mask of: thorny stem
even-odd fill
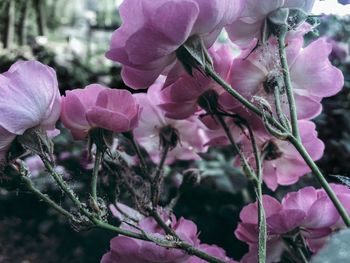
[[[258,179],[256,183],[256,189],[258,208],[258,221],[259,225],[258,250],[258,257],[259,263],[266,263],[266,252],[267,232],[266,219],[265,212],[263,204],[263,195],[262,191],[263,177],[263,170],[262,163],[264,158],[260,153],[255,137],[254,133],[249,124],[246,125],[248,130],[250,139],[251,141],[255,159],[256,163],[256,172]]]
[[[168,145],[166,145],[163,150],[163,151],[160,162],[159,163],[156,169],[155,174],[152,181],[151,186],[151,194],[152,204],[154,208],[156,208],[158,204],[159,200],[160,188],[160,183],[164,165],[165,163],[166,158],[168,154],[170,146]]]
[[[74,216],[69,212],[54,202],[48,195],[41,192],[36,188],[32,182],[27,176],[23,175],[21,177],[22,184],[23,183],[27,189],[28,190],[38,197],[38,198],[46,203],[51,207],[61,214],[72,220],[74,219]]]
[[[313,173],[316,177],[323,188],[326,192],[328,196],[331,200],[344,222],[347,227],[350,227],[350,219],[348,214],[346,210],[329,184],[323,175],[318,167],[312,159],[305,148],[301,142],[294,137],[290,136],[289,140],[294,146],[298,151],[308,165],[311,169]]]
[[[277,85],[274,89],[274,94],[276,110],[277,115],[278,119],[283,126],[287,129],[290,129],[290,125],[288,120],[285,115],[282,109],[281,103],[280,92],[279,88]]]
[[[284,80],[286,91],[287,96],[289,104],[290,116],[292,128],[292,132],[293,136],[297,138],[300,142],[300,137],[298,125],[298,119],[296,105],[291,81],[290,74],[285,47],[285,34],[287,33],[281,33],[278,37],[278,45],[280,60],[281,63]]]
[[[151,183],[152,179],[149,174],[149,171],[148,166],[142,153],[138,143],[136,141],[132,133],[133,132],[128,132],[127,135],[127,137],[131,143],[134,150],[136,154],[137,155],[143,169],[144,169],[144,173],[149,181],[150,181]]]
[[[84,215],[88,217],[91,222],[97,227],[103,229],[115,232],[122,235],[138,239],[155,243],[160,246],[170,248],[177,248],[183,250],[189,254],[196,256],[211,263],[225,263],[225,262],[204,252],[197,249],[190,244],[182,240],[170,241],[164,238],[157,237],[152,234],[144,233],[139,233],[116,227],[105,222],[101,220],[87,210],[59,174],[54,170],[52,165],[47,159],[43,158],[45,166],[49,172],[53,177],[60,187],[68,196]],[[157,213],[161,221],[163,222],[162,227],[167,226]]]
[[[93,201],[93,202],[97,202],[97,187],[99,168],[103,157],[103,153],[97,146],[96,148],[96,153],[94,167],[92,175],[91,186],[91,194]]]
[[[206,64],[205,67],[205,72],[218,84],[223,88],[237,100],[242,104],[248,109],[260,117],[263,117],[264,114],[262,112],[259,108],[249,101],[238,92],[234,89],[224,80],[216,73],[210,65]],[[284,130],[284,128],[277,120],[272,117],[268,117],[268,119],[274,126],[280,130]]]
[[[281,131],[289,133],[289,136],[287,136],[287,140],[293,144],[296,149],[301,155],[312,171],[320,183],[335,206],[338,212],[342,218],[347,227],[350,227],[350,219],[344,207],[341,203],[314,161],[312,159],[300,141],[286,130],[284,127],[273,118],[269,118],[273,125]],[[205,68],[207,74],[216,82],[221,86],[246,107],[254,113],[261,117],[263,116],[263,113],[254,105],[247,100],[222,79],[208,64]]]
[[[255,184],[257,183],[258,179],[253,171],[246,158],[240,149],[238,145],[234,140],[230,131],[230,130],[222,116],[220,114],[216,114],[215,116],[224,130],[227,137],[229,141],[235,152],[239,155],[242,167],[245,173],[248,177],[249,179],[253,180]]]

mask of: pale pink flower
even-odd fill
[[[0,75],[0,110],[1,114],[0,121],[0,158],[4,159],[7,151],[11,143],[17,135],[21,135],[27,130],[31,128],[39,127],[45,131],[54,130],[57,119],[58,121],[60,110],[60,98],[56,75],[55,71],[50,67],[44,65],[37,61],[18,61],[10,67],[8,71]]]
[[[160,93],[164,82],[159,82],[149,87],[147,94],[134,94],[137,101],[142,107],[142,112],[140,118],[139,126],[134,131],[135,137],[139,144],[146,149],[153,161],[158,162],[160,159],[161,148],[160,137],[160,133],[163,128],[170,127],[176,130],[179,138],[177,146],[169,152],[166,161],[168,164],[173,162],[176,160],[188,160],[199,159],[198,153],[206,151],[208,149],[204,145],[208,139],[205,131],[205,127],[195,116],[184,120],[176,120],[165,117],[165,114],[158,105],[161,102]]]
[[[209,1],[197,0],[125,0],[122,4],[119,9],[123,22],[121,26],[113,33],[110,48],[106,55],[109,59],[120,62],[123,66],[122,73],[122,77],[126,84],[136,89],[148,87],[163,73],[173,65],[176,60],[176,50],[188,40],[192,35],[200,36],[203,40],[207,47],[210,47],[214,42],[224,26],[231,23],[237,18],[241,11],[242,7],[242,0],[213,0]]]
[[[297,182],[300,177],[311,171],[309,167],[294,146],[287,141],[278,140],[264,132],[256,132],[256,138],[257,144],[264,153],[265,157],[263,164],[263,179],[266,185],[273,191],[280,185],[291,185]],[[317,138],[317,132],[315,129],[315,124],[309,121],[299,121],[300,135],[303,144],[313,160],[318,160],[323,156],[324,146],[323,142]],[[251,142],[247,136],[242,143],[242,148],[243,150],[249,158],[251,165],[255,164],[252,154]]]
[[[100,263],[127,263],[131,262],[144,263],[180,263],[187,262],[190,256],[184,252],[178,249],[170,249],[161,247],[154,243],[135,239],[123,236],[119,236],[112,239],[110,243],[111,251],[105,254]],[[165,212],[161,214],[165,222],[167,222],[177,234],[180,238],[187,242],[195,247],[199,245],[199,240],[197,236],[197,227],[192,221],[181,218],[177,220],[174,215],[170,215]],[[139,228],[160,238],[165,236],[165,232],[157,223],[153,218],[149,217],[140,220],[138,224]],[[138,230],[124,223],[122,227],[137,232]]]
[[[315,0],[263,0],[265,1],[257,0],[245,0],[245,6],[241,15],[239,19],[236,20],[231,24],[225,27],[231,40],[235,43],[241,46],[245,46],[255,39],[260,39],[262,34],[262,29],[265,21],[270,13],[281,8],[297,8],[303,11],[308,14],[311,10],[314,4]]]
[[[85,138],[91,128],[101,128],[115,132],[126,132],[135,128],[138,124],[140,109],[134,98],[130,92],[126,90],[120,90],[112,89],[96,84],[92,84],[83,89],[76,89],[71,91],[67,91],[65,96],[62,97],[62,104],[61,119],[65,127],[70,130],[74,138],[80,140]]]
[[[306,47],[302,49],[303,40],[302,36],[288,37],[286,50],[290,73],[297,109],[298,119],[311,119],[318,115],[321,111],[322,107],[321,102],[322,98],[332,96],[342,89],[344,82],[344,78],[340,70],[333,66],[329,61],[328,57],[332,50],[332,46],[323,37],[313,42]],[[253,101],[255,97],[261,97],[268,101],[273,108],[275,104],[273,89],[277,82],[284,88],[282,69],[279,62],[279,58],[277,46],[275,39],[271,38],[268,44],[261,47],[248,56],[244,55],[234,60],[231,70],[230,82],[232,86],[248,99]],[[282,89],[281,97],[282,110],[289,116],[288,103],[286,94]]]
[[[268,262],[278,262],[279,258],[282,254],[286,246],[283,243],[283,236],[292,233],[299,233],[305,240],[308,247],[312,252],[316,252],[324,245],[327,238],[331,233],[344,226],[339,225],[340,216],[333,204],[323,189],[316,189],[313,187],[306,187],[296,192],[290,192],[283,198],[280,204],[275,198],[265,195],[263,197],[263,202],[266,215],[266,221],[268,233],[267,250]],[[250,248],[249,253],[244,257],[242,262],[249,263],[253,262],[257,258],[258,228],[258,213],[257,202],[244,207],[240,214],[241,221],[236,229],[235,234],[238,239],[247,243]],[[349,205],[350,199],[350,189],[340,185],[332,185],[333,190],[350,213]]]

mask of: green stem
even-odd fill
[[[50,162],[44,158],[42,159],[45,165],[45,166],[49,172],[53,177],[60,187],[68,196],[84,215],[88,217],[90,221],[94,223],[95,226],[99,228],[104,229],[115,232],[122,235],[130,237],[155,243],[160,246],[164,247],[175,248],[181,249],[192,255],[194,255],[211,263],[226,263],[219,259],[199,250],[195,248],[190,244],[183,241],[179,241],[173,242],[163,238],[156,237],[151,234],[142,233],[138,233],[127,230],[120,228],[114,226],[102,221],[93,214],[88,211],[79,200],[74,193],[69,187],[59,174],[54,170]]]
[[[159,200],[160,189],[160,185],[163,168],[169,151],[170,146],[168,145],[166,145],[163,150],[163,151],[160,162],[159,163],[157,167],[155,172],[155,176],[153,177],[151,185],[151,194],[152,204],[153,208],[156,208],[158,204]]]
[[[210,65],[206,65],[205,68],[205,72],[218,84],[223,88],[238,101],[242,104],[248,109],[260,117],[263,117],[264,115],[260,109],[248,100],[238,92],[234,89],[214,71]],[[284,128],[275,118],[271,117],[267,117],[270,122],[278,129],[282,131],[284,130]]]
[[[257,186],[257,191],[258,211],[259,232],[258,251],[258,257],[259,263],[265,263],[266,261],[266,252],[267,232],[266,219],[264,207],[263,203],[262,182],[259,182]]]
[[[298,119],[296,105],[291,81],[290,74],[285,47],[285,34],[281,34],[278,38],[278,45],[280,60],[281,63],[284,80],[286,91],[287,96],[289,104],[290,116],[292,128],[292,132],[293,136],[300,140],[300,137],[298,125]]]
[[[103,156],[103,152],[97,147],[96,146],[96,151],[95,162],[93,171],[92,175],[91,188],[91,192],[92,198],[94,202],[97,202],[97,186],[99,169]]]
[[[303,263],[308,263],[309,262],[304,254],[304,253],[300,247],[298,247],[296,248],[301,260],[302,260]]]
[[[50,174],[59,186],[74,204],[76,206],[80,209],[84,208],[83,207],[82,204],[79,200],[78,198],[68,185],[63,179],[61,175],[57,173],[51,164],[50,161],[45,158],[42,158],[42,160],[46,168]]]
[[[230,130],[222,116],[218,114],[215,115],[215,116],[224,130],[225,133],[234,151],[239,155],[242,167],[244,172],[249,179],[254,180],[252,181],[256,184],[258,181],[258,179],[253,171],[246,158],[240,149],[238,145],[234,140],[230,131]]]
[[[256,172],[258,179],[256,183],[256,190],[258,205],[258,220],[259,226],[258,249],[258,257],[259,263],[266,263],[266,250],[267,234],[266,217],[263,202],[262,183],[263,185],[263,169],[262,165],[263,159],[262,155],[260,153],[253,131],[249,125],[246,125],[248,129],[251,142],[256,162]]]
[[[350,219],[343,205],[342,205],[337,197],[322,174],[317,166],[309,155],[300,141],[295,137],[291,135],[287,138],[294,146],[301,155],[305,161],[311,169],[318,180],[335,206],[343,220],[346,225],[350,228]],[[243,97],[228,84],[223,80],[220,77],[209,65],[205,67],[205,69],[208,75],[216,82],[232,95],[235,98],[254,113],[261,117],[263,116],[262,112],[256,107],[248,101]],[[284,132],[288,132],[284,127],[273,118],[268,118],[275,127]]]
[[[32,182],[28,177],[24,176],[21,177],[22,182],[28,190],[38,197],[39,199],[43,201],[58,212],[63,215],[72,220],[74,220],[74,216],[69,212],[57,204],[47,195],[41,192],[34,186]]]
[[[290,126],[289,121],[285,115],[282,109],[281,102],[280,93],[280,89],[277,85],[274,89],[274,93],[275,103],[276,111],[278,119],[283,126],[287,129],[289,130],[291,129]]]
[[[315,175],[322,187],[326,192],[328,196],[331,200],[344,222],[347,227],[350,227],[350,218],[346,210],[329,184],[323,175],[318,167],[312,159],[303,145],[300,141],[293,136],[290,136],[289,140],[294,146],[301,155],[305,161],[311,169],[314,175]]]
[[[148,166],[145,160],[138,143],[136,141],[132,132],[128,132],[124,134],[126,137],[131,143],[134,150],[136,154],[137,155],[142,167],[144,170],[144,174],[151,183],[152,181],[152,177],[150,176]]]

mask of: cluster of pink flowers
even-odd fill
[[[313,252],[317,252],[325,243],[329,235],[333,232],[345,226],[337,211],[323,189],[316,189],[313,187],[306,187],[296,192],[290,192],[282,199],[281,203],[273,197],[267,195],[263,196],[263,203],[266,213],[266,219],[268,235],[267,248],[267,262],[278,262],[282,254],[286,249],[287,245],[284,238],[291,237],[299,237],[305,240],[308,248]],[[258,224],[258,215],[257,202],[244,207],[240,214],[241,221],[236,229],[235,234],[238,239],[245,242],[249,245],[249,252],[241,261],[247,263],[257,262]],[[332,187],[340,200],[345,204],[345,208],[350,212],[350,189],[342,185],[333,184]]]
[[[195,160],[211,146],[230,144],[219,120],[225,121],[232,136],[253,168],[255,164],[250,138],[245,127],[238,127],[231,116],[240,116],[252,129],[263,158],[263,179],[268,188],[274,191],[280,185],[292,185],[311,169],[290,143],[275,138],[267,132],[262,120],[250,112],[194,64],[191,76],[177,52],[187,43],[200,39],[200,48],[206,48],[212,60],[212,66],[219,76],[250,102],[257,104],[262,100],[271,107],[271,113],[276,115],[276,92],[279,96],[283,114],[288,118],[289,110],[277,40],[274,36],[262,40],[262,28],[270,22],[271,15],[280,10],[295,11],[308,14],[313,6],[314,0],[270,0],[264,1],[248,0],[125,0],[119,8],[123,24],[114,32],[106,58],[122,64],[122,77],[125,83],[135,89],[148,89],[146,93],[133,94],[127,90],[113,89],[97,84],[91,84],[84,88],[67,91],[64,96],[60,96],[54,70],[36,61],[17,62],[6,72],[0,75],[0,162],[5,162],[7,153],[16,137],[33,128],[39,128],[46,132],[53,131],[59,118],[76,140],[85,140],[96,127],[118,133],[132,133],[136,141],[146,150],[153,161],[158,164],[167,131],[172,130],[174,144],[170,148],[165,163],[170,164],[177,160]],[[319,115],[322,109],[321,100],[340,91],[344,83],[343,74],[329,62],[332,45],[322,38],[304,46],[304,36],[311,28],[310,24],[300,24],[288,25],[290,30],[285,41],[287,57],[296,105],[301,140],[312,159],[317,160],[323,156],[324,144],[318,137],[315,124],[310,120]],[[309,249],[314,253],[321,247],[329,234],[343,226],[342,221],[333,205],[323,190],[307,187],[295,193],[290,193],[280,202],[269,196],[264,196],[263,202],[266,213],[268,230],[268,263],[278,260],[285,247],[284,236],[296,235],[305,240]],[[179,250],[162,248],[153,243],[121,236],[111,240],[111,250],[102,259],[102,263],[145,262],[167,262],[200,263],[204,261],[196,257],[192,257]],[[240,215],[241,221],[235,233],[237,238],[249,244],[250,251],[241,262],[257,262],[258,215],[256,203],[244,207]],[[200,243],[195,223],[163,212],[164,221],[185,241],[198,248],[227,262],[232,262],[221,248]],[[156,236],[165,236],[164,232],[152,218],[141,218],[138,223],[139,228]],[[350,211],[350,189],[333,184],[334,190]],[[225,27],[232,43],[221,44],[215,41]],[[293,22],[296,17],[287,17],[285,23]],[[127,229],[136,230],[126,224],[122,226]]]

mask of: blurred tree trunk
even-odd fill
[[[15,25],[15,0],[8,0],[7,5],[5,8],[5,16],[6,16],[4,20],[4,31],[3,40],[4,48],[9,48],[13,42],[14,33]]]
[[[44,6],[45,2],[42,0],[34,0],[34,7],[37,18],[38,31],[38,35],[43,36],[47,35],[46,34],[46,20],[44,12]]]
[[[18,37],[18,41],[19,45],[24,45],[26,44],[27,30],[27,24],[28,12],[30,0],[23,0],[21,1],[20,14],[18,28],[17,33]]]

